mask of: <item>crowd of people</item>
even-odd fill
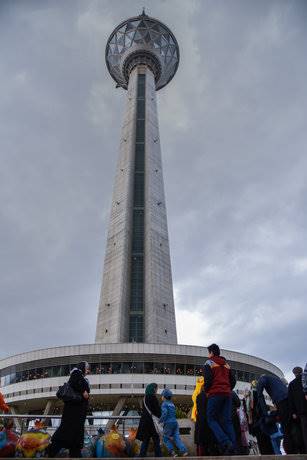
[[[253,382],[251,390],[247,396],[249,420],[252,434],[257,438],[259,449],[262,454],[280,454],[280,444],[283,439],[283,448],[286,453],[291,454],[300,454],[307,453],[307,364],[304,373],[302,367],[296,367],[292,370],[295,377],[287,387],[287,382],[273,375],[265,375],[261,376],[258,382]],[[273,406],[268,407],[264,395],[264,390],[268,395],[272,402]]]
[[[220,357],[220,351],[218,345],[214,344],[208,347],[209,359],[204,365],[204,378],[198,378],[193,397],[194,404],[192,413],[192,417],[195,421],[195,440],[198,455],[208,455],[231,454],[248,455],[250,450],[250,442],[253,436],[256,440],[260,455],[281,454],[283,449],[287,454],[307,454],[307,363],[304,372],[301,367],[295,367],[293,371],[295,378],[287,387],[287,382],[274,375],[262,375],[258,381],[252,381],[251,388],[246,391],[242,402],[233,390],[235,381],[232,371],[224,358]],[[264,391],[270,399],[268,404]]]
[[[153,440],[155,456],[161,457],[162,453],[160,441],[162,435],[163,442],[170,456],[177,457],[176,448],[182,456],[187,456],[188,452],[179,435],[179,427],[176,417],[176,411],[174,403],[172,401],[172,392],[168,389],[164,389],[162,393],[162,405],[160,405],[157,396],[158,385],[154,382],[146,386],[145,395],[143,401],[143,409],[136,436],[136,438],[142,442],[139,456],[145,458],[151,438]],[[48,453],[51,458],[55,457],[62,448],[67,448],[71,458],[77,458],[81,457],[81,450],[83,446],[84,432],[84,427],[90,391],[89,383],[86,376],[89,372],[89,364],[86,362],[81,362],[76,368],[72,370],[68,384],[75,394],[69,396],[70,400],[64,400],[64,408],[60,426],[58,428],[52,436]],[[80,400],[76,401],[78,396],[80,396]]]
[[[197,377],[195,390],[192,396],[193,404],[191,417],[195,424],[194,440],[198,456],[219,455],[249,455],[251,436],[256,438],[260,455],[281,454],[281,441],[283,450],[289,454],[307,454],[307,363],[304,372],[301,367],[294,367],[293,372],[295,377],[288,386],[286,382],[274,375],[262,375],[258,381],[253,381],[242,401],[234,390],[236,383],[235,374],[224,357],[220,356],[220,348],[215,344],[208,346],[208,360],[204,363],[202,376]],[[170,456],[187,456],[188,452],[180,436],[171,389],[163,388],[161,405],[157,396],[158,384],[152,383],[146,387],[142,408],[142,412],[136,436],[141,442],[140,456],[145,458],[151,439],[153,443],[155,456],[162,457],[161,439]],[[48,452],[50,457],[55,457],[62,447],[69,449],[70,456],[76,458],[81,457],[84,437],[84,427],[90,395],[90,385],[86,377],[90,370],[89,364],[83,361],[72,370],[67,385],[58,395],[65,402],[61,423],[52,437]],[[0,396],[0,409],[8,413],[9,407]]]

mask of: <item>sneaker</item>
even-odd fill
[[[182,453],[181,454],[182,457],[187,457],[188,456],[188,452],[187,451]]]
[[[175,451],[171,451],[170,454],[170,456],[174,458],[178,457],[178,455]]]

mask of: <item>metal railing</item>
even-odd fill
[[[118,415],[114,416],[106,415],[91,415],[86,417],[85,429],[85,430],[89,435],[93,435],[97,434],[99,428],[105,429],[108,428],[110,429],[112,425],[115,425],[118,430],[121,431],[123,436],[125,436],[130,428],[139,426],[137,425],[141,417],[139,416],[128,416]],[[48,433],[53,434],[57,427],[48,425],[47,420],[57,419],[61,419],[63,415],[56,414],[52,415],[36,414],[0,414],[0,419],[9,419],[13,420],[17,432],[21,434],[28,429],[34,427],[29,423],[32,421],[40,420]],[[96,423],[101,420],[105,423]],[[114,420],[114,424],[108,423]]]

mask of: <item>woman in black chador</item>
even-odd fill
[[[84,425],[88,406],[88,402],[90,390],[89,381],[84,377],[89,373],[90,369],[89,364],[85,361],[84,361],[71,371],[68,383],[76,393],[80,394],[81,398],[81,401],[75,402],[68,402],[64,403],[64,408],[60,426],[58,428],[53,435],[49,449],[49,457],[55,457],[61,448],[65,448],[69,449],[69,454],[71,458],[80,458],[84,440]]]
[[[146,387],[142,413],[137,433],[136,438],[142,442],[140,453],[139,457],[146,457],[146,455],[150,440],[152,438],[154,445],[155,457],[161,457],[162,455],[160,443],[160,437],[155,428],[151,414],[159,418],[161,417],[161,409],[156,395],[158,387],[156,383],[151,383]]]

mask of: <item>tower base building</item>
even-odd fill
[[[121,343],[119,344],[90,344],[41,349],[17,355],[0,360],[1,389],[7,402],[18,413],[56,413],[61,407],[61,403],[56,397],[56,391],[68,378],[70,370],[80,361],[87,360],[91,365],[92,372],[89,376],[91,387],[91,411],[113,411],[120,401],[123,410],[141,408],[139,404],[144,395],[145,388],[148,383],[155,382],[159,385],[159,392],[166,387],[172,390],[176,403],[187,408],[192,405],[191,396],[195,387],[196,377],[202,374],[203,366],[207,358],[207,348],[197,346],[135,343]],[[273,374],[283,378],[283,372],[272,364],[260,358],[237,352],[220,350],[235,371],[237,379],[236,389],[241,397],[250,386],[250,382],[263,374]]]

